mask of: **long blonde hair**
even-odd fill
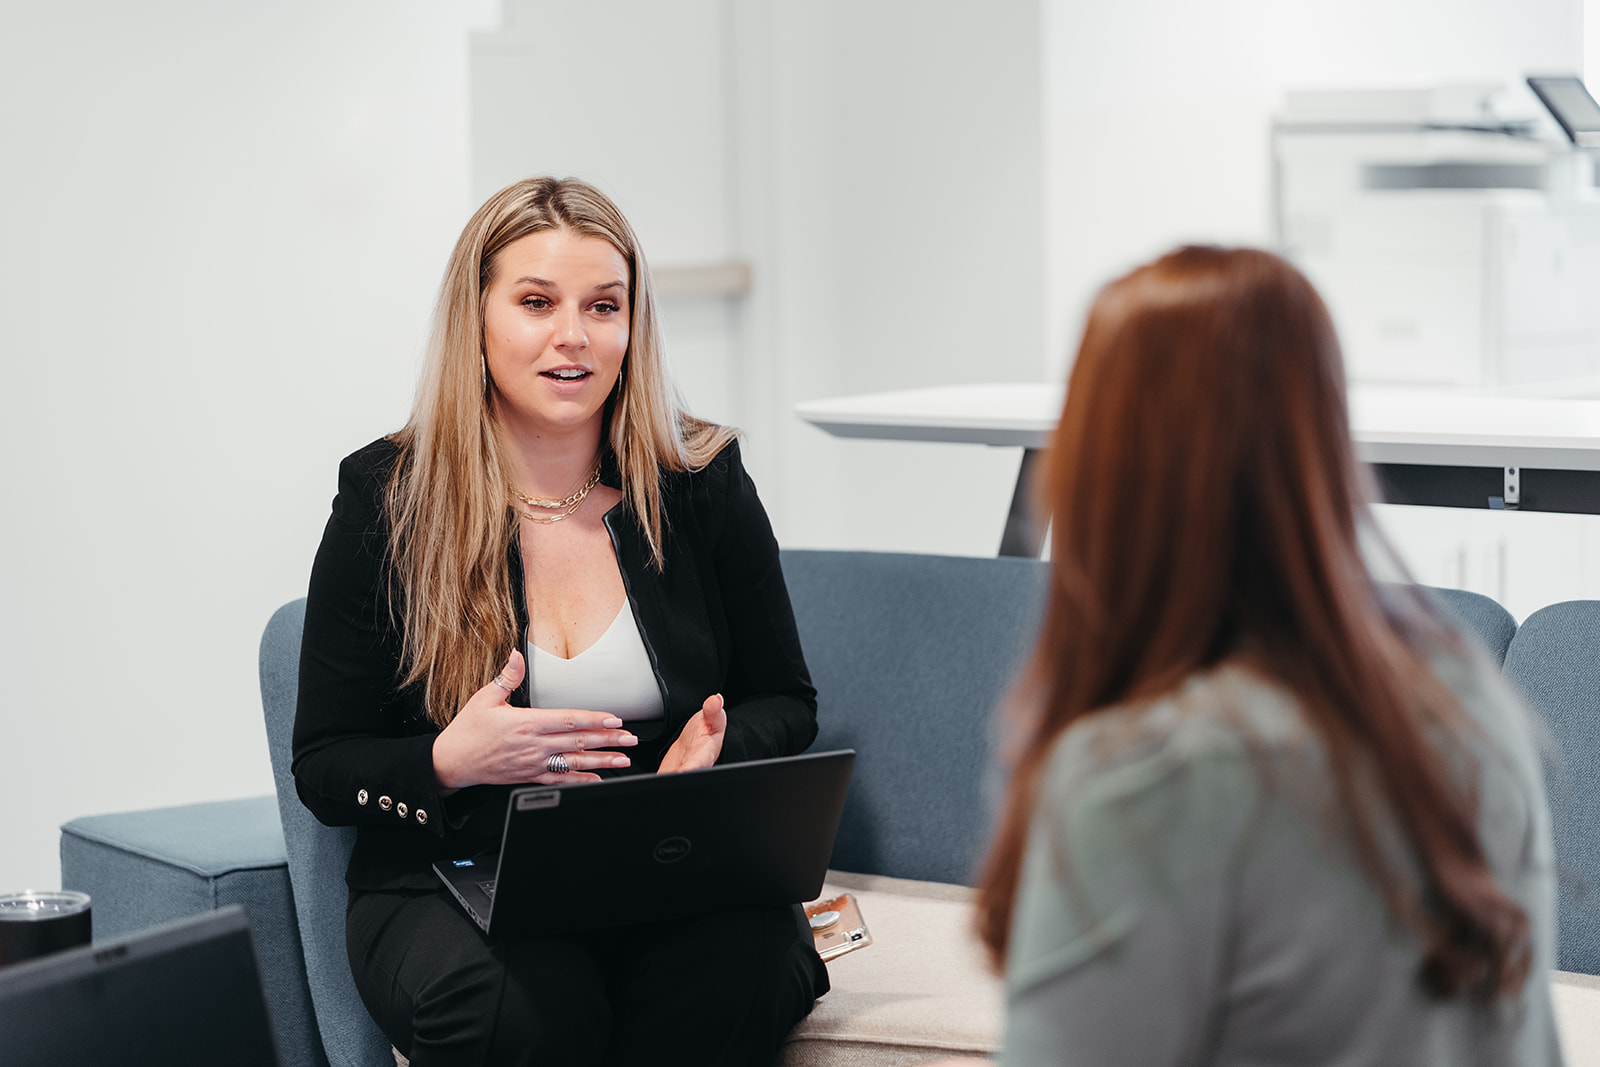
[[[492,678],[519,637],[508,561],[518,522],[509,505],[512,474],[501,432],[492,408],[483,348],[483,306],[503,249],[528,234],[559,228],[608,241],[629,264],[631,314],[629,343],[616,392],[605,406],[610,446],[620,472],[625,507],[643,529],[656,569],[664,562],[660,473],[703,468],[737,433],[694,418],[684,410],[666,375],[650,274],[634,231],[616,206],[597,189],[579,180],[538,177],[514,183],[492,196],[472,217],[454,247],[441,288],[422,375],[409,422],[389,438],[400,450],[386,493],[393,596],[403,634],[403,687],[423,682],[428,718],[443,728],[472,694]]]

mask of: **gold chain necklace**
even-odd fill
[[[562,512],[551,516],[540,516],[530,510],[523,516],[530,521],[539,524],[553,524],[573,514],[600,480],[601,461],[597,458],[593,469],[583,485],[564,498],[554,499],[531,497],[513,489],[513,495],[529,509],[536,508]]]

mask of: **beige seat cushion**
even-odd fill
[[[972,929],[971,890],[960,886],[830,871],[824,896],[850,891],[856,898],[873,944],[833,959],[828,965],[832,989],[792,1033],[781,1060],[784,1067],[892,1067],[921,1064],[952,1055],[987,1055],[999,1050],[1003,1024],[1002,985],[989,969]]]
[[[990,972],[971,928],[971,890],[961,886],[830,872],[824,896],[846,891],[855,894],[874,944],[831,961],[829,968],[832,989],[792,1034],[782,1056],[783,1067],[886,1067],[923,1064],[951,1055],[990,1055],[998,1052],[1003,1034],[1003,998],[1001,982]],[[1600,1067],[1600,977],[1558,971],[1551,974],[1554,1007],[1568,1067]]]
[[[1567,1067],[1600,1067],[1600,977],[1583,974],[1555,971],[1552,976],[1552,1000]]]
[[[828,964],[832,989],[791,1035],[781,1058],[782,1067],[912,1067],[953,1055],[991,1055],[999,1050],[1003,1029],[1002,984],[989,970],[971,928],[971,889],[959,886],[830,871],[823,896],[854,893],[874,944],[835,959]],[[1552,975],[1553,1001],[1568,1067],[1600,1067],[1600,977],[1556,971]]]
[[[1001,984],[991,973],[971,931],[971,890],[960,886],[830,871],[822,896],[854,893],[874,943],[832,960],[828,965],[832,989],[791,1035],[780,1059],[784,1067],[908,1067],[955,1055],[982,1055],[998,1050],[1002,1023]],[[406,1060],[395,1051],[397,1067],[406,1067]]]

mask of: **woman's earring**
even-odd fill
[[[487,393],[488,379],[486,355],[480,354],[481,376],[481,384],[485,393]]]

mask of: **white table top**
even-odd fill
[[[1507,466],[1600,471],[1600,401],[1504,396],[1394,387],[1354,386],[1350,394],[1352,429],[1360,458],[1368,462],[1481,467]],[[958,442],[1031,448],[1044,448],[1060,414],[1064,386],[1046,383],[987,383],[858,395],[797,404],[799,417],[837,437]]]

